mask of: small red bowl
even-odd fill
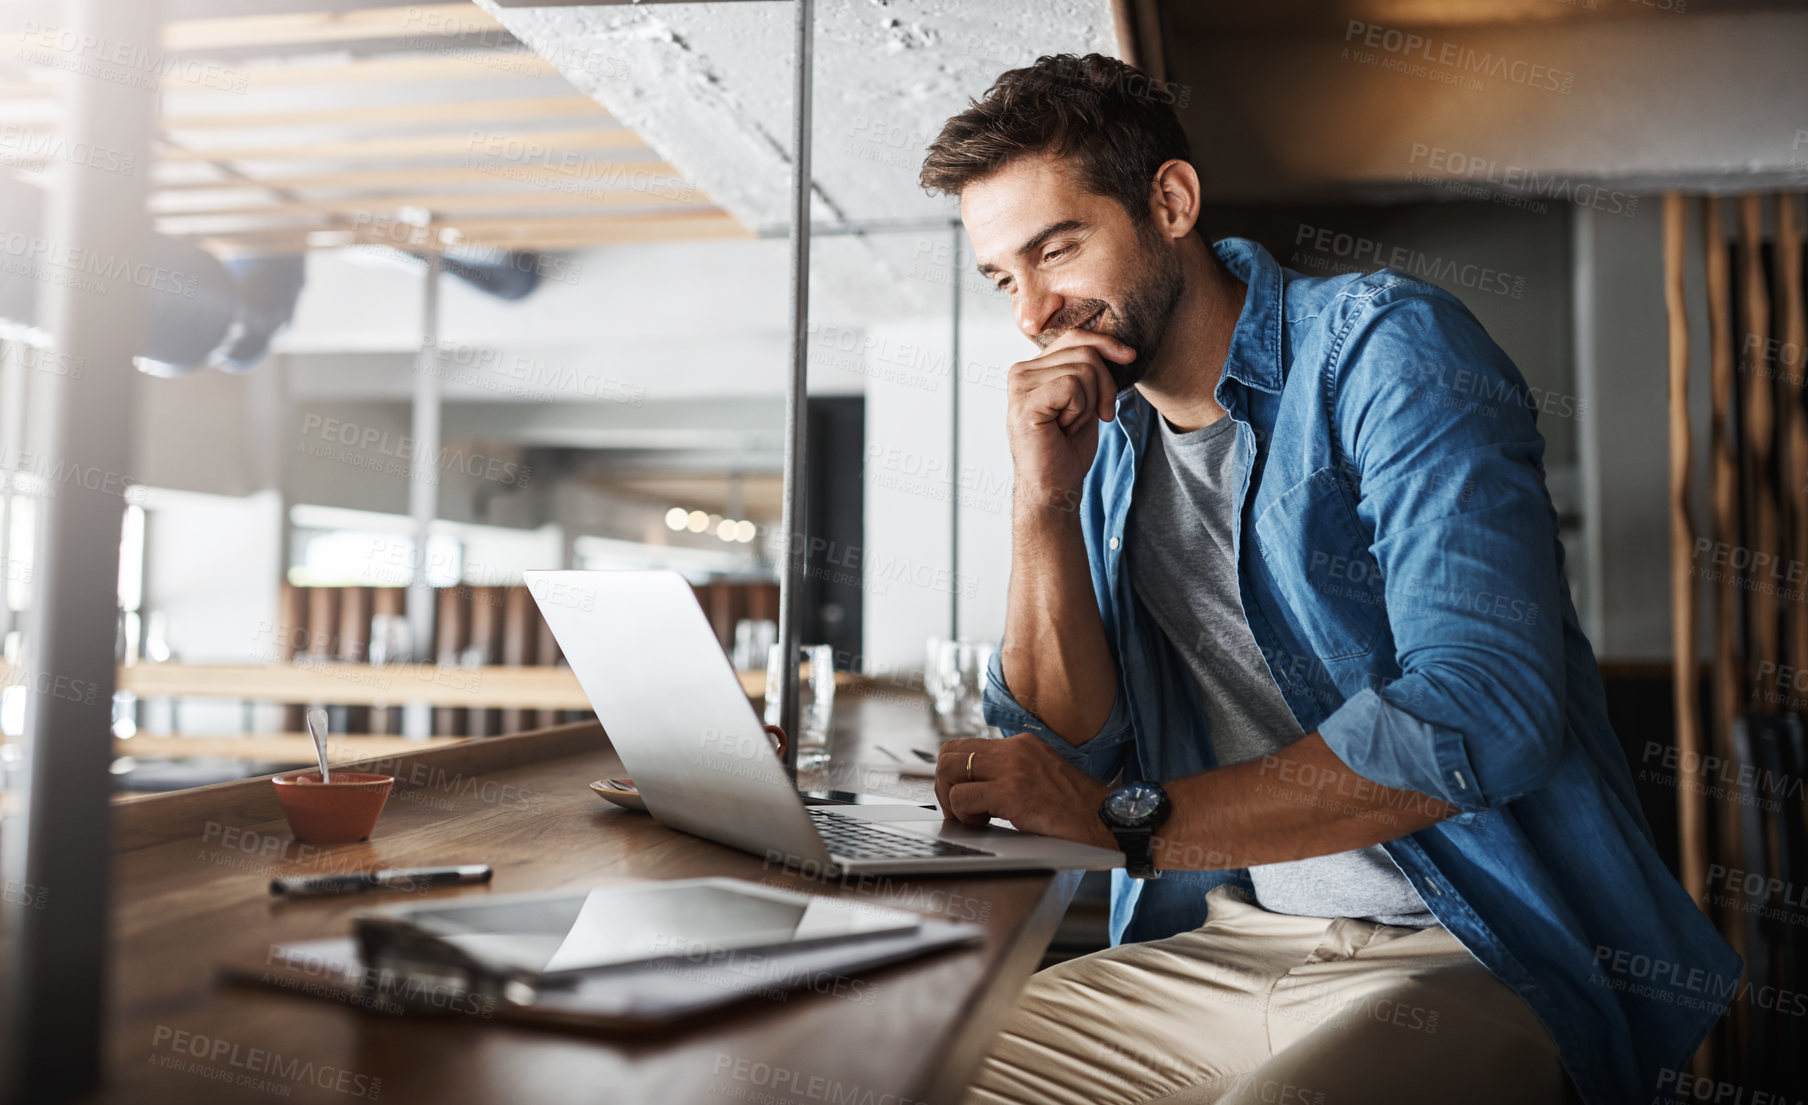
[[[293,834],[298,841],[311,844],[337,844],[363,841],[369,838],[383,809],[394,782],[393,776],[333,771],[329,782],[322,782],[318,770],[277,775],[272,780]]]

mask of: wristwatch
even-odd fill
[[[1144,781],[1126,785],[1108,795],[1099,808],[1099,816],[1113,835],[1126,858],[1126,874],[1141,879],[1160,878],[1161,872],[1154,867],[1151,852],[1151,843],[1154,833],[1168,818],[1172,809],[1170,800],[1164,789],[1156,783]]]

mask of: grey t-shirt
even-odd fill
[[[1241,604],[1232,544],[1235,421],[1227,416],[1201,429],[1177,434],[1160,414],[1138,471],[1127,529],[1126,563],[1136,594],[1194,674],[1211,728],[1213,750],[1219,764],[1228,766],[1270,754],[1304,735],[1277,687],[1251,633]],[[1249,868],[1258,904],[1271,912],[1314,917],[1348,917],[1389,924],[1425,927],[1439,923],[1380,845],[1347,852]]]

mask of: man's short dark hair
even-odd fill
[[[1172,83],[1154,80],[1121,60],[1097,54],[1041,56],[1032,66],[1003,72],[983,98],[949,119],[928,149],[918,182],[928,192],[958,195],[968,185],[987,178],[1022,156],[1049,155],[1068,161],[1083,189],[1118,200],[1138,224],[1148,220],[1150,187],[1157,169],[1170,159],[1190,160],[1190,146],[1173,107],[1177,99]]]

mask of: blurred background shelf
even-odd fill
[[[203,697],[342,705],[389,706],[414,703],[471,708],[589,709],[581,688],[569,668],[490,665],[467,667],[422,663],[378,665],[341,661],[309,662],[285,665],[204,665],[173,663],[130,665],[119,670],[119,689],[147,698]]]
[[[185,736],[174,734],[141,734],[128,738],[114,740],[114,755],[124,757],[183,760],[214,758],[286,764],[312,765],[316,758],[311,738],[305,734],[252,734],[221,736]],[[346,735],[334,737],[328,744],[328,764],[415,753],[429,748],[454,744],[470,738],[434,737],[420,739],[394,736]]]
[[[284,665],[210,665],[171,663],[130,665],[119,669],[119,690],[147,698],[204,697],[285,702],[330,703],[336,705],[392,706],[413,702],[478,709],[497,708],[589,710],[588,703],[575,675],[566,667],[486,665],[477,668],[412,663],[381,666],[350,662],[329,661]],[[766,679],[764,671],[736,672],[745,694],[758,701],[764,698]],[[838,687],[870,684],[874,680],[851,672],[836,672]],[[806,663],[800,666],[806,679],[811,667]]]

